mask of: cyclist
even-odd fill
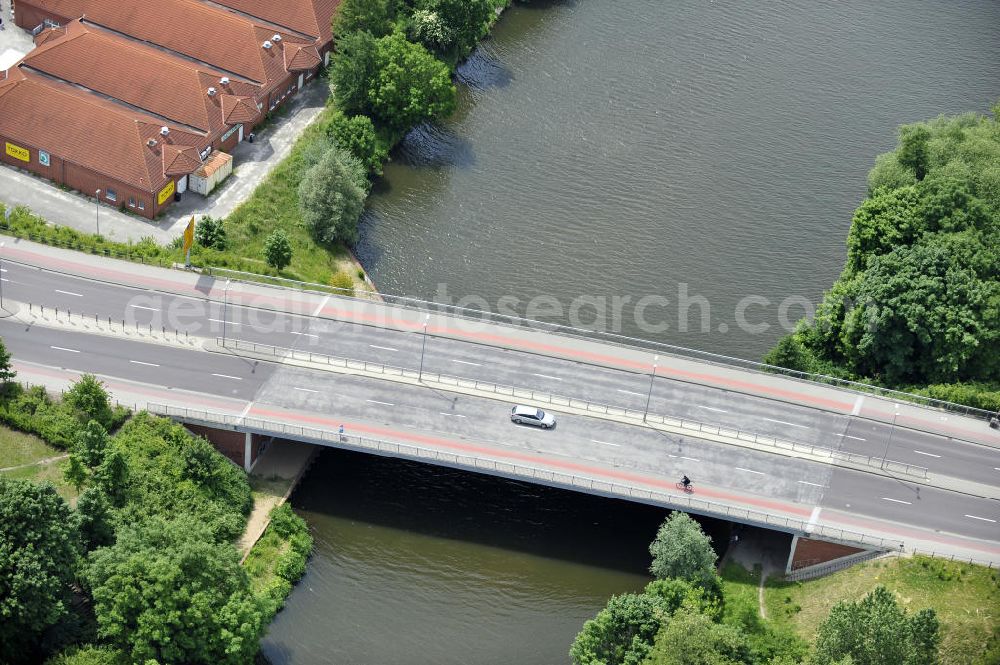
[[[681,482],[685,489],[689,489],[690,488],[691,482],[689,478],[685,475],[684,475]]]

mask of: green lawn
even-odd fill
[[[50,481],[60,494],[72,504],[78,495],[77,491],[63,480],[63,471],[67,463],[66,459],[52,461],[52,458],[63,456],[66,452],[53,447],[36,437],[4,427],[0,427],[0,468],[21,467],[0,472],[7,478],[29,480],[36,482]]]
[[[941,623],[942,641],[940,651],[942,665],[983,665],[999,662],[1000,650],[1000,572],[983,567],[919,556],[910,558],[892,558],[857,565],[829,576],[803,582],[784,582],[770,579],[766,582],[765,602],[769,618],[779,625],[786,625],[811,643],[819,624],[825,619],[833,605],[841,600],[858,601],[879,583],[896,593],[902,606],[912,612],[928,606],[935,610]]]
[[[740,623],[745,617],[755,615],[759,616],[758,590],[761,568],[758,564],[753,571],[748,571],[737,563],[729,562],[722,568],[721,573],[725,601],[724,612],[724,620],[733,623]]]

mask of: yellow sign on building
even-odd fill
[[[174,193],[175,189],[175,184],[173,180],[170,180],[166,185],[158,194],[157,199],[160,206]]]
[[[27,149],[8,142],[6,142],[6,154],[19,160],[26,162],[30,162],[30,151]]]

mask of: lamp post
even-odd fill
[[[0,255],[0,309],[4,309],[3,302],[3,296],[2,281],[3,283],[2,274],[3,271],[2,266],[2,255]],[[0,251],[5,247],[5,242],[0,242]]]
[[[100,236],[99,215],[99,203],[101,190],[97,189],[95,192],[95,203],[96,219],[97,235]]]
[[[651,400],[652,391],[657,369],[658,355],[654,356],[654,362],[652,366],[652,371],[650,377],[650,381],[644,413],[643,419],[644,423],[646,421]]]
[[[228,278],[224,289],[224,298],[223,321],[222,319],[223,326],[222,333],[223,343],[223,347],[225,347],[226,337],[226,332],[228,313],[228,290],[230,286],[230,281]]]
[[[888,450],[890,446],[896,422],[898,415],[898,405],[896,405],[897,411],[893,415],[891,426],[883,456],[880,468],[884,469],[886,461]]]
[[[427,327],[429,318],[429,314],[427,314],[422,325],[422,344],[420,361],[418,375],[418,382],[422,381],[422,371],[426,346],[427,332]]]

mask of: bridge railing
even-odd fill
[[[523,463],[513,463],[485,456],[454,453],[418,445],[381,440],[324,429],[296,425],[279,421],[148,402],[146,407],[149,412],[178,419],[187,423],[221,426],[254,433],[319,443],[324,445],[431,462],[473,471],[537,481],[544,484],[634,500],[731,520],[737,520],[847,543],[888,550],[901,551],[905,544],[901,541],[862,532],[810,523],[802,519],[784,516],[699,498],[679,490],[675,493],[630,486],[576,473],[572,474]]]
[[[782,451],[796,452],[828,459],[832,461],[864,466],[926,479],[929,469],[918,465],[833,449],[828,447],[795,442],[738,428],[712,424],[668,414],[656,414],[641,410],[598,403],[548,392],[431,372],[301,350],[287,348],[229,337],[225,339],[217,337],[217,343],[224,348],[319,364],[344,369],[426,381],[457,388],[484,392],[512,399],[582,410],[587,412],[642,421],[691,432],[766,446]]]
[[[484,322],[510,327],[541,331],[562,336],[601,342],[619,347],[653,353],[670,354],[720,366],[745,370],[757,373],[776,374],[796,380],[823,385],[905,401],[927,407],[987,420],[998,413],[987,410],[867,383],[822,374],[805,372],[735,357],[614,333],[587,329],[492,312],[492,311],[446,304],[383,292],[356,291],[332,286],[246,272],[220,267],[205,267],[204,273],[247,283],[260,284],[299,292],[332,295],[350,300],[375,301],[416,311],[437,313],[461,319]]]

